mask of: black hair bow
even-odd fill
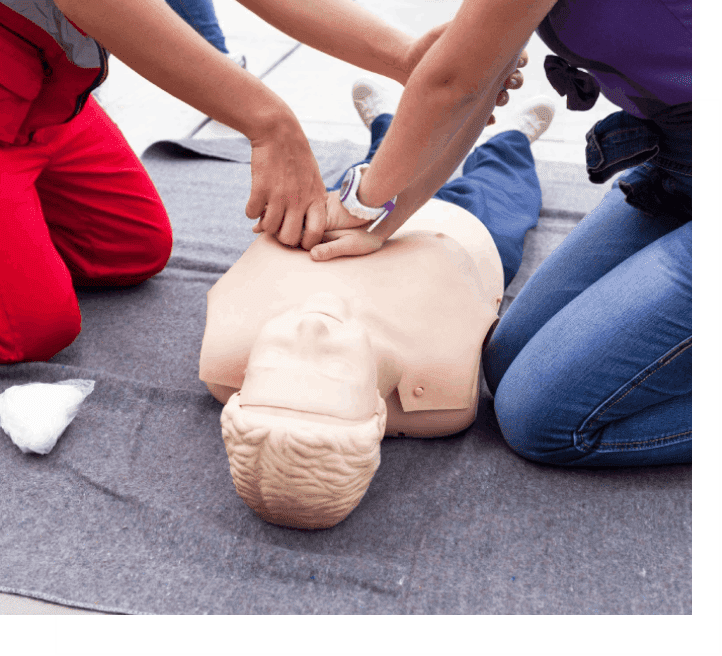
[[[578,111],[584,111],[593,107],[600,93],[600,85],[592,75],[573,66],[559,56],[549,55],[545,58],[544,65],[546,75],[553,88],[562,96],[567,96],[567,109]]]

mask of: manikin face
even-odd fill
[[[260,406],[306,412],[353,421],[366,420],[375,413],[377,383],[376,364],[369,336],[364,326],[353,316],[348,303],[339,297],[328,293],[319,293],[311,296],[302,304],[268,321],[261,330],[252,348],[239,401],[243,406]]]

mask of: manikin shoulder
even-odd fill
[[[423,232],[425,241],[437,240],[445,245],[449,252],[461,257],[462,251],[472,261],[477,270],[482,291],[482,302],[490,302],[497,310],[503,296],[503,268],[497,248],[489,231],[476,217],[466,210],[456,205],[433,197],[419,210],[395,233],[395,237],[401,238],[409,234]]]

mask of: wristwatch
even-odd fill
[[[347,211],[354,216],[369,221],[373,221],[373,223],[368,229],[369,231],[377,225],[395,208],[397,196],[385,203],[382,207],[376,208],[367,207],[360,202],[358,198],[358,190],[361,179],[361,172],[370,167],[369,164],[360,164],[349,169],[346,174],[342,182],[340,189],[340,201]]]

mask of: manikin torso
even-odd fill
[[[498,252],[488,231],[472,214],[452,204],[432,198],[378,251],[369,255],[314,262],[305,250],[288,248],[262,233],[209,292],[207,323],[200,356],[200,377],[221,404],[242,387],[250,352],[260,330],[268,320],[303,302],[322,291],[344,299],[368,331],[372,341],[391,345],[386,350],[400,366],[400,380],[388,381],[381,371],[377,386],[388,407],[386,434],[428,437],[447,435],[462,430],[474,422],[478,400],[479,361],[483,340],[496,317],[503,294],[503,272]]]

